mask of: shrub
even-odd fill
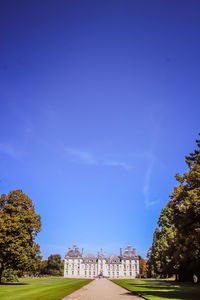
[[[10,282],[18,282],[18,280],[17,271],[15,271],[11,269],[7,269],[3,271],[2,277],[2,281],[3,283]]]

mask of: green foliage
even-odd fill
[[[25,194],[20,190],[13,190],[8,195],[2,194],[0,198],[0,283],[1,281],[2,274],[5,269],[9,269],[25,271],[33,270],[37,268],[37,257],[40,251],[39,249],[39,245],[34,241],[41,228],[41,223],[40,216],[35,213],[35,209],[31,199]]]
[[[36,274],[39,275],[44,275],[59,276],[63,276],[64,272],[64,262],[65,261],[61,260],[61,256],[58,254],[54,254],[56,255],[50,255],[48,258],[48,260],[40,260],[38,266],[38,268]]]
[[[147,261],[141,257],[139,257],[139,269],[140,277],[143,278],[147,278],[147,270],[148,266],[147,265]]]
[[[64,269],[64,265],[62,261],[61,260],[61,256],[58,254],[53,254],[55,255],[51,255],[48,257],[47,266],[47,274],[49,274],[55,276],[62,276],[63,274]]]
[[[200,141],[197,139],[197,144],[198,150],[196,150],[188,156],[186,156],[186,162],[190,170],[182,175],[176,173],[176,178],[179,184],[174,190],[170,197],[169,201],[164,209],[162,209],[158,223],[159,228],[156,228],[153,239],[153,243],[148,256],[151,276],[162,276],[166,277],[176,273],[178,279],[182,281],[189,280],[193,280],[194,276],[200,280]]]
[[[39,274],[43,275],[48,274],[48,261],[46,260],[42,260],[40,263],[40,265]]]
[[[3,283],[12,282],[18,282],[18,280],[17,271],[13,271],[12,269],[6,269],[8,270],[4,270],[2,274],[2,281]]]

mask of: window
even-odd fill
[[[132,272],[130,272],[130,276],[132,276]]]
[[[85,271],[85,276],[87,276],[87,271]]]
[[[79,272],[78,270],[78,274],[79,276]]]
[[[74,271],[72,271],[72,275],[74,275]]]

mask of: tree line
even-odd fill
[[[187,281],[200,282],[200,140],[196,140],[197,148],[194,152],[190,153],[185,159],[188,169],[189,170],[182,175],[178,174],[175,175],[178,184],[173,191],[166,206],[161,211],[158,222],[158,226],[155,230],[153,236],[153,242],[148,254],[148,272],[149,277],[159,277],[164,278],[174,276],[180,281]]]

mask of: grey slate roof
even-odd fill
[[[120,263],[120,259],[117,255],[113,254],[112,254],[108,257],[107,262],[110,263]]]
[[[75,245],[72,249],[69,248],[67,253],[66,254],[65,258],[66,257],[75,258],[82,257],[82,255],[79,251],[79,247],[78,249]]]
[[[132,251],[131,248],[131,246],[127,246],[125,249],[123,254],[122,255],[122,259],[139,259],[139,256],[137,255],[136,254],[134,247]]]
[[[90,253],[86,255],[87,256],[83,258],[83,262],[90,263],[95,263],[97,260],[93,254]]]
[[[109,263],[118,263],[122,260],[130,260],[134,259],[138,261],[139,257],[136,253],[134,248],[132,249],[131,250],[131,246],[127,246],[124,251],[124,253],[120,253],[123,255],[118,256],[114,254],[111,254],[107,259],[106,259],[106,258],[102,251],[102,248],[100,254],[99,252],[97,257],[96,257],[92,254],[87,254],[84,258],[83,255],[80,253],[79,248],[77,248],[75,244],[72,249],[69,248],[67,253],[66,254],[65,258],[83,258],[84,262],[96,262],[98,258],[99,259],[105,259]]]

